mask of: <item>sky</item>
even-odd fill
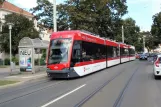
[[[128,14],[123,17],[123,19],[130,17],[134,19],[136,21],[136,25],[140,26],[142,32],[143,31],[150,31],[152,23],[153,23],[152,18],[152,16],[161,11],[161,0],[127,0],[127,3],[126,3],[128,7]],[[7,0],[10,2],[24,9],[28,9],[27,10],[37,5],[36,1],[38,0]],[[61,3],[66,0],[56,0],[57,4]],[[52,0],[48,0],[52,2],[54,1]]]

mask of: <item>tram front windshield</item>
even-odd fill
[[[51,41],[50,45],[50,49],[49,52],[50,50],[49,54],[50,52],[48,60],[48,64],[57,64],[67,62],[68,60],[69,53],[70,51],[69,52],[72,42],[72,40],[68,38],[69,39],[63,39],[65,38],[61,39],[55,39]]]

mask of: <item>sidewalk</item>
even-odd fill
[[[37,69],[41,69],[36,71],[38,72],[35,72],[33,75],[32,72],[20,72],[20,70],[18,66],[16,66],[16,68],[11,71],[13,72],[10,71],[10,67],[2,68],[0,68],[0,80],[11,80],[22,81],[26,81],[35,79],[47,76],[45,69],[40,67],[38,68],[34,67]]]
[[[47,77],[47,75],[45,71],[40,71],[42,72],[38,72],[34,74],[33,74],[30,72],[23,72],[19,74],[11,75],[7,76],[3,78],[0,79],[3,80],[1,79],[6,80],[11,80],[23,82],[36,79],[40,78]]]

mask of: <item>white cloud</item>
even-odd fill
[[[20,6],[18,7],[29,9],[36,6],[37,5],[36,1],[38,0],[7,0],[10,2],[16,5],[16,6]]]
[[[37,4],[36,1],[38,0],[7,0],[10,2],[16,5],[16,6],[20,6],[18,7],[29,9],[38,5]],[[64,1],[66,0],[56,0],[57,5],[58,4],[63,2]],[[53,3],[53,0],[48,0],[52,3]]]

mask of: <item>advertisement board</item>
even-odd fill
[[[32,48],[19,48],[19,59],[20,63],[19,61],[20,67],[21,68],[22,68],[26,70],[27,71],[32,71]]]

